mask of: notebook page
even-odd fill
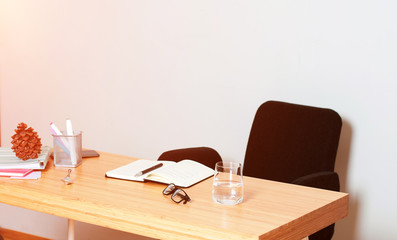
[[[140,159],[131,163],[109,171],[106,174],[106,176],[116,178],[138,181],[144,181],[144,179],[150,172],[141,176],[135,178],[135,174],[141,171],[151,167],[159,163],[163,163],[163,167],[167,166],[168,165],[175,165],[175,162],[167,161],[160,161],[150,160]]]
[[[158,176],[162,177],[168,181],[168,183],[173,183],[179,186],[183,187],[187,187],[213,175],[214,174],[214,170],[200,163],[190,160],[183,160],[174,165],[161,168],[154,171],[146,178],[150,179],[153,174],[153,180]]]

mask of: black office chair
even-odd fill
[[[336,191],[340,189],[338,173],[334,172],[334,167],[342,123],[340,116],[334,110],[275,101],[268,101],[260,106],[255,116],[248,141],[243,170],[244,175],[266,179]],[[184,153],[187,158],[196,154],[197,148],[168,151],[164,159],[174,160],[174,155],[179,159],[184,159]],[[334,231],[334,224],[333,224],[309,236],[309,240],[328,240],[332,238]],[[193,159],[199,161],[213,158],[215,150],[207,148],[205,149],[212,154],[206,158],[201,152],[200,159]]]
[[[206,147],[198,147],[194,148],[188,148],[182,149],[172,150],[162,153],[158,159],[159,160],[171,160],[177,162],[185,159],[189,159],[194,160],[203,164],[213,169],[214,169],[216,162],[222,161],[221,157],[216,150]]]

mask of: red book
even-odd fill
[[[19,177],[23,177],[32,172],[34,170],[32,169],[0,169],[0,176],[6,176]]]

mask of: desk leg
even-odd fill
[[[74,240],[74,231],[75,233],[74,229],[75,231],[74,224],[74,220],[70,219],[68,219],[68,240]]]

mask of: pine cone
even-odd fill
[[[32,159],[38,158],[38,153],[40,155],[42,143],[41,145],[41,140],[38,136],[37,132],[34,131],[32,127],[27,128],[27,124],[26,124],[22,122],[18,124],[17,129],[15,129],[15,133],[12,137],[13,140],[11,142],[13,146],[11,148],[15,152],[17,157],[23,160]]]

